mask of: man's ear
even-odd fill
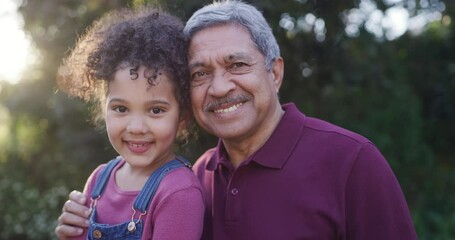
[[[271,72],[273,75],[273,80],[276,88],[276,92],[278,93],[282,83],[284,74],[284,61],[282,57],[278,57],[272,64],[272,67]]]

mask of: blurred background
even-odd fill
[[[318,0],[288,0],[274,1],[248,1],[262,10],[278,39],[286,65],[285,79],[280,94],[282,102],[294,101],[306,115],[321,118],[362,134],[377,144],[395,172],[407,199],[419,237],[432,240],[455,239],[455,0],[362,0],[340,1]],[[56,73],[62,59],[88,24],[109,10],[127,6],[132,7],[148,3],[157,4],[185,20],[196,10],[210,1],[182,0],[167,1],[73,0],[2,0],[0,6],[0,146],[0,239],[54,239],[54,229],[63,204],[71,189],[81,190],[90,172],[98,165],[116,156],[102,130],[97,130],[90,124],[89,106],[76,99],[71,99],[56,89]],[[186,149],[180,149],[180,153],[193,161],[206,149],[216,144],[216,139],[200,131],[198,139],[192,140]]]

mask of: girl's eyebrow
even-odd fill
[[[108,102],[108,103],[115,102],[126,102],[126,100],[119,98],[111,98]]]
[[[152,105],[156,104],[165,105],[170,105],[169,101],[161,100],[157,99],[159,100],[151,100],[146,102],[146,104]],[[124,103],[128,102],[126,100],[119,98],[114,98],[110,99],[108,103],[117,102]]]
[[[162,105],[171,105],[168,101],[162,100],[150,100],[152,101],[147,101],[147,104],[153,105],[157,104]]]

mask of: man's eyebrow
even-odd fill
[[[239,52],[237,53],[233,53],[223,57],[223,61],[227,63],[230,63],[241,60],[241,61],[245,61],[250,62],[254,61],[254,58],[248,54],[247,53]],[[190,70],[194,68],[207,66],[202,62],[198,61],[199,62],[194,62],[189,64],[189,68]]]
[[[224,58],[225,61],[229,62],[238,61],[236,60],[241,60],[252,61],[253,59],[254,58],[245,53],[233,53]]]
[[[201,62],[193,62],[195,63],[191,63],[190,62],[189,67],[190,70],[197,67],[206,66]]]

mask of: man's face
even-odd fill
[[[264,57],[259,51],[251,39],[249,31],[242,27],[230,24],[206,28],[199,31],[192,37],[189,48],[189,63],[192,83],[191,96],[195,118],[205,130],[227,141],[242,141],[262,136],[261,131],[265,130],[276,113],[279,103],[277,95],[281,82],[283,66],[280,58],[277,65],[275,61],[272,71],[267,71]]]

